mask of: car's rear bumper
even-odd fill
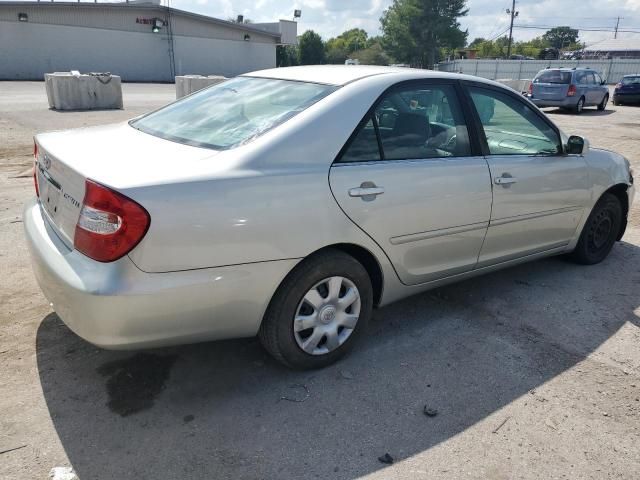
[[[66,325],[82,338],[103,348],[124,349],[159,346],[255,335],[269,301],[280,282],[297,261],[288,260],[166,273],[146,273],[139,270],[127,256],[110,263],[97,262],[66,246],[43,217],[39,203],[34,200],[26,205],[23,218],[25,231],[35,275],[44,294]]]
[[[640,103],[640,94],[626,94],[614,93],[613,99],[615,103],[619,102]]]
[[[578,102],[578,98],[572,97],[567,97],[561,100],[555,100],[535,98],[528,98],[537,106],[541,108],[550,107],[567,108],[571,108],[576,106]]]

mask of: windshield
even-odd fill
[[[542,72],[534,79],[534,83],[540,83],[563,84],[571,84],[571,72],[566,72],[558,70],[548,70]]]
[[[237,77],[203,90],[131,122],[130,125],[139,130],[152,135],[180,143],[216,149],[228,149],[248,142],[299,113],[334,91],[337,87],[311,83],[247,77]]]
[[[621,83],[624,85],[630,85],[634,84],[636,85],[640,85],[640,76],[635,76],[633,77],[623,77]]]

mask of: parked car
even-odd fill
[[[455,281],[551,255],[567,254],[582,265],[601,262],[624,233],[635,190],[629,162],[619,154],[589,147],[587,139],[566,135],[525,97],[497,83],[475,77],[403,68],[352,66],[307,66],[260,71],[230,79],[127,123],[36,135],[34,183],[37,195],[24,209],[24,225],[36,278],[61,319],[81,337],[103,348],[128,349],[258,335],[266,349],[283,364],[299,368],[318,368],[339,359],[362,336],[374,308]],[[477,107],[492,103],[491,118],[481,118]]]
[[[588,68],[555,68],[551,69],[544,69],[537,74],[529,88],[529,99],[539,107],[558,107],[566,110],[570,110],[579,115],[585,107],[596,106],[599,111],[605,111],[609,98],[609,91],[606,83],[596,71]]]
[[[614,91],[613,100],[614,105],[620,105],[624,103],[640,103],[640,74],[633,75],[625,75],[616,86]]]

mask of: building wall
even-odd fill
[[[0,4],[0,80],[41,80],[46,72],[77,70],[84,72],[110,72],[121,76],[124,81],[173,81],[169,59],[169,45],[166,27],[156,34],[152,33],[150,24],[136,24],[136,18],[160,17],[155,10],[132,7],[109,9],[86,9],[79,8],[45,9],[21,7],[17,9],[3,8]],[[255,70],[276,67],[276,38],[256,32],[207,23],[191,17],[172,15],[175,68],[176,75],[193,74],[212,74],[233,76]],[[16,22],[18,9],[29,15],[29,22]],[[243,40],[246,33],[250,35],[250,41]]]

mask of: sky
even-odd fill
[[[379,35],[379,19],[383,11],[391,4],[393,0],[169,0],[172,7],[226,19],[241,14],[255,22],[272,21],[282,18],[291,19],[295,8],[303,10],[299,21],[298,34],[310,28],[321,34],[325,40],[351,28],[363,28],[371,35]],[[515,7],[519,14],[516,20],[516,27],[569,25],[574,28],[614,28],[619,15],[621,17],[619,38],[640,38],[640,33],[628,33],[621,30],[629,29],[640,31],[640,0],[518,0]],[[509,16],[505,10],[511,7],[511,0],[467,0],[468,16],[461,19],[462,29],[469,29],[469,42],[477,37],[492,38],[504,33],[509,28]],[[582,31],[579,38],[589,44],[613,37],[613,32]],[[515,28],[514,35],[515,40],[527,40],[544,33],[545,29]]]

